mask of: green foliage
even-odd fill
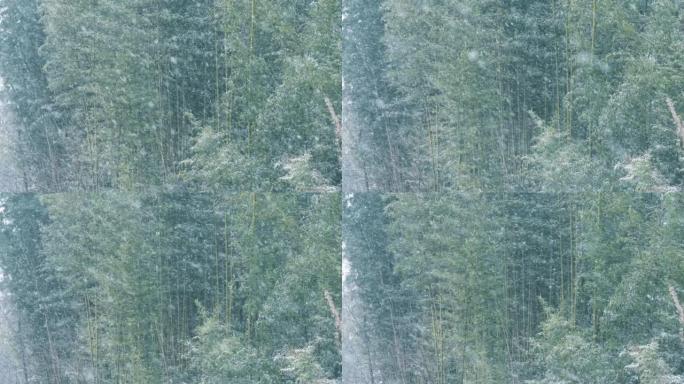
[[[670,98],[681,116],[682,96],[682,6],[676,1],[591,1],[587,3],[535,1],[422,1],[418,3],[387,0],[362,3],[348,1],[345,32],[345,82],[349,81],[348,129],[355,131],[350,146],[363,170],[369,188],[380,191],[530,191],[558,192],[614,190],[625,175],[624,167],[636,159],[650,157],[655,177],[647,181],[620,186],[628,190],[664,191],[681,189],[682,150],[675,123],[665,101]]]
[[[228,141],[226,135],[220,132],[216,132],[211,128],[204,128],[197,137],[192,149],[193,156],[189,159],[184,160],[181,164],[187,168],[188,179],[200,181],[206,189],[213,190],[230,189],[237,190],[248,180],[254,180],[258,183],[260,178],[253,176],[259,176],[261,167],[253,161],[241,155],[239,149]]]
[[[530,381],[532,383],[613,383],[621,382],[619,374],[616,370],[616,364],[608,353],[602,350],[600,346],[590,341],[588,335],[582,334],[582,330],[574,327],[572,323],[557,313],[548,313],[548,317],[541,325],[541,331],[535,344],[535,352],[541,360],[539,364],[543,374],[542,379]]]
[[[35,377],[36,382],[45,382],[62,379],[67,373],[55,364],[61,359],[71,356],[73,352],[69,346],[75,339],[74,319],[78,316],[72,305],[72,296],[58,278],[58,271],[48,265],[41,240],[41,228],[49,223],[48,211],[35,195],[29,194],[3,196],[1,243],[2,247],[2,269],[6,286],[16,310],[18,339],[17,348],[23,356],[23,368],[32,370],[23,374]],[[33,357],[27,362],[27,355]]]
[[[660,356],[659,346],[656,340],[648,344],[632,347],[628,353],[634,362],[626,367],[629,371],[636,374],[640,383],[649,384],[676,384],[684,382],[684,376],[680,375],[673,375],[672,370],[664,360]]]
[[[682,7],[679,1],[417,1],[346,2],[343,21],[346,130],[349,136],[344,162],[348,177],[344,237],[350,271],[345,279],[353,312],[349,317],[351,363],[360,370],[349,374],[355,382],[430,383],[506,382],[611,383],[678,380],[683,368],[677,305],[668,290],[682,290],[681,226],[682,146],[678,131],[682,112]],[[635,359],[627,351],[654,343],[642,364],[645,371],[625,368]]]
[[[298,187],[280,181],[286,159],[311,156],[311,175],[321,175],[333,185],[340,185],[339,142],[327,103],[340,116],[340,1],[313,0],[266,2],[254,0],[153,1],[141,0],[113,1],[83,1],[43,0],[24,2],[8,0],[2,2],[2,68],[19,133],[13,150],[27,190],[43,192],[74,191],[99,191],[105,189],[140,190],[148,186],[180,181],[194,183],[204,188],[221,187],[237,190],[292,190]]]
[[[5,123],[16,125],[17,134],[12,147],[17,167],[22,174],[22,183],[26,189],[42,191],[59,191],[66,176],[62,167],[66,156],[63,138],[59,133],[64,122],[61,114],[54,104],[51,93],[48,88],[46,74],[42,71],[46,60],[39,54],[39,49],[45,42],[45,34],[40,21],[39,1],[8,0],[2,2],[2,17],[0,23],[1,34],[0,43],[0,58],[5,97],[9,103],[9,110],[15,113],[14,121]]]
[[[192,364],[199,373],[198,382],[207,384],[231,382],[239,383],[272,382],[271,375],[267,371],[255,348],[239,338],[231,335],[230,327],[224,326],[216,316],[208,317],[204,314],[204,320],[197,330],[196,340],[191,350],[192,355],[191,360]]]
[[[87,383],[237,382],[260,383],[334,381],[340,374],[340,338],[336,317],[340,308],[339,265],[339,202],[337,194],[268,194],[246,193],[222,194],[196,193],[181,187],[170,187],[137,195],[125,192],[6,196],[2,202],[2,271],[7,277],[4,288],[11,296],[21,328],[13,336],[16,347],[25,353],[27,364],[20,369],[38,382]]]
[[[656,341],[659,346],[641,365],[652,371],[663,365],[657,380],[677,380],[682,373],[682,349],[679,314],[671,290],[681,297],[682,277],[682,195],[677,193],[585,193],[423,194],[355,194],[347,199],[345,218],[345,248],[352,268],[347,289],[360,296],[347,326],[357,333],[352,352],[359,355],[360,382],[449,383],[527,382],[534,383],[622,383],[646,380],[648,373],[639,373],[629,352]]]

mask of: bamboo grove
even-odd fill
[[[344,239],[343,262],[343,382],[376,384],[517,383],[684,383],[684,242],[682,180],[684,165],[684,28],[684,3],[677,0],[439,1],[347,0],[343,8],[343,140]]]
[[[0,325],[0,383],[19,384],[281,383],[290,384],[683,384],[684,379],[684,2],[673,0],[0,0]]]
[[[341,4],[334,0],[271,1],[255,0],[0,0],[0,76],[2,89],[0,129],[0,299],[0,382],[13,384],[282,383],[336,383],[341,375],[340,206]]]
[[[680,194],[634,193],[586,193],[400,194],[360,193],[346,198],[344,235],[347,269],[343,303],[347,313],[345,326],[350,337],[344,348],[344,383],[681,383],[684,379],[684,313],[681,304],[684,299],[684,197]]]
[[[344,158],[355,191],[406,192],[455,191],[492,192],[501,191],[556,192],[613,190],[626,183],[629,190],[664,191],[681,188],[684,133],[681,117],[684,112],[684,34],[681,27],[684,17],[681,1],[673,0],[443,1],[350,0],[345,3],[343,29],[343,67],[347,129],[350,140],[350,156]]]
[[[3,320],[3,330],[11,332],[13,365],[0,378],[9,383],[333,383],[340,373],[338,317],[340,305],[339,283],[340,207],[338,194],[283,194],[237,193],[217,197],[178,188],[141,194],[118,192],[38,195],[20,194],[2,196],[1,261],[5,287],[12,309]]]
[[[256,0],[200,0],[194,1],[110,0],[3,0],[0,49],[2,77],[16,125],[11,148],[23,182],[21,190],[36,192],[97,191],[109,189],[140,190],[148,186],[179,182],[195,183],[200,190],[215,188],[244,191],[327,190],[340,184],[339,145],[335,122],[340,111],[340,3],[333,0],[270,1]]]

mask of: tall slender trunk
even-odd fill
[[[25,345],[23,335],[22,327],[22,323],[20,319],[18,319],[17,323],[18,329],[17,327],[17,332],[19,339],[19,344],[21,359],[22,369],[24,380],[24,384],[29,384],[28,373],[28,369],[26,355]]]

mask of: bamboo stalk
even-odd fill
[[[251,11],[250,32],[250,54],[253,54],[254,40],[255,20],[255,0],[251,0]]]
[[[250,225],[250,229],[253,233],[255,228],[256,212],[256,193],[253,192],[251,195],[252,209],[251,221]]]
[[[230,297],[231,292],[230,292],[229,281],[229,276],[233,277],[232,276],[232,268],[229,268],[229,265],[232,266],[232,260],[229,261],[228,234],[227,213],[224,213],[224,270],[224,293],[225,319],[226,324],[231,324],[231,310],[230,306],[232,305]]]
[[[593,63],[593,61],[595,48],[596,28],[597,5],[597,0],[593,0],[592,3],[592,20],[591,41],[591,57]]]

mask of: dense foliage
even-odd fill
[[[360,191],[536,191],[555,192],[613,190],[624,180],[631,190],[662,191],[682,188],[684,163],[684,126],[681,119],[684,108],[684,6],[680,0],[624,0],[556,1],[534,0],[491,1],[473,0],[458,1],[348,0],[343,10],[345,102],[345,129],[350,130],[351,154],[344,162],[355,166],[357,180],[344,180]]]
[[[38,196],[30,194],[3,196],[0,241],[3,288],[15,307],[8,327],[16,332],[6,340],[13,340],[17,383],[332,383],[340,374],[338,309],[340,305],[339,281],[340,207],[338,194],[276,194],[238,193],[219,196],[189,192],[178,188],[136,195],[120,192]]]
[[[203,189],[221,188],[235,190],[318,190],[340,185],[339,142],[335,129],[340,111],[340,3],[336,0],[265,1],[253,0],[150,1],[146,0],[4,0],[0,1],[0,75],[6,83],[6,93],[16,117],[17,136],[12,146],[27,191],[97,191],[109,188],[136,190],[173,181],[191,182]],[[281,180],[298,173],[296,184]]]
[[[2,88],[0,130],[0,192],[25,191],[0,197],[0,343],[0,381],[25,384],[112,383],[334,383],[341,373],[339,254],[340,244],[340,126],[341,6],[338,0],[265,1],[261,0],[0,0],[0,76]]]
[[[258,383],[433,384],[535,383],[684,384],[684,2],[677,0],[0,0],[0,165],[0,189],[25,191],[0,197],[0,381],[25,384]]]
[[[346,253],[354,272],[345,277],[356,290],[351,296],[345,287],[345,309],[350,297],[356,310],[345,327],[359,327],[345,353],[353,353],[356,371],[345,372],[345,382],[376,383],[684,383],[684,269],[684,196],[678,194],[583,193],[579,194],[399,194],[395,195],[363,194],[347,198],[345,224],[354,225],[345,232]]]
[[[460,1],[346,0],[343,7],[344,147],[344,328],[346,333],[343,357],[344,383],[684,383],[684,257],[684,198],[681,194],[684,172],[684,56],[684,4],[678,0],[602,0],[574,1],[510,0]]]

